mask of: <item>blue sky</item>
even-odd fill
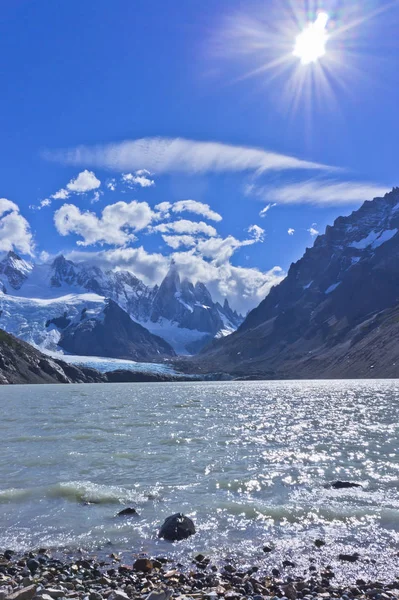
[[[0,249],[32,254],[40,260],[62,252],[78,260],[88,259],[111,268],[129,268],[148,283],[161,280],[172,254],[184,274],[204,280],[219,298],[227,294],[241,311],[255,305],[321,231],[338,216],[355,210],[362,202],[398,184],[397,145],[399,131],[398,41],[399,3],[379,1],[225,0],[67,0],[2,0],[0,14],[0,104],[1,158]],[[306,66],[292,54],[296,36],[322,12],[328,15],[326,53],[316,62]]]

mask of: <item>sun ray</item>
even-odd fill
[[[350,5],[339,5],[331,0],[280,0],[277,7],[259,3],[253,13],[247,8],[245,13],[236,13],[229,17],[227,31],[219,32],[217,43],[224,58],[237,58],[234,64],[242,72],[234,74],[230,82],[235,84],[250,78],[257,78],[269,85],[269,91],[274,94],[280,89],[279,97],[291,113],[295,113],[300,110],[312,115],[312,107],[319,105],[330,106],[338,115],[340,108],[338,97],[342,91],[349,99],[354,92],[354,80],[369,86],[371,76],[364,67],[367,56],[372,60],[370,49],[370,26],[364,27],[365,23],[370,23],[380,15],[399,5],[399,0],[394,0],[375,10],[365,10],[365,0],[353,0]],[[279,84],[270,87],[271,82]],[[378,60],[382,60],[384,56],[378,56]]]

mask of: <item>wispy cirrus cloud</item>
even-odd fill
[[[262,173],[268,171],[301,170],[311,170],[332,171],[336,168],[259,148],[227,144],[210,141],[199,141],[177,138],[149,137],[117,143],[92,146],[80,146],[73,148],[44,152],[44,158],[66,164],[100,167],[123,172],[140,169],[144,169],[158,174],[171,173],[184,173],[193,174],[197,173],[248,172]]]
[[[263,211],[267,211],[270,207],[270,202],[286,204],[340,205],[350,204],[367,200],[385,195],[392,187],[368,182],[343,181],[315,179],[303,182],[293,183],[279,187],[265,186],[258,186],[251,185],[246,191],[247,195],[251,195],[269,202]]]

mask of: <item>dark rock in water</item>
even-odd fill
[[[355,554],[339,554],[339,557],[338,557],[341,561],[352,562],[352,563],[357,561],[358,560],[360,556],[358,553],[353,553]]]
[[[195,556],[194,559],[197,562],[203,562],[205,560],[205,556],[201,554],[199,554]]]
[[[338,480],[328,485],[328,487],[331,487],[335,489],[343,489],[363,487],[361,486],[363,485],[355,483],[351,482],[343,481]]]
[[[136,510],[133,508],[129,507],[127,508],[122,510],[116,515],[119,516],[129,516],[134,515],[138,516],[138,514]]]
[[[293,562],[288,560],[284,560],[282,564],[283,564],[283,567],[294,567],[297,565]]]
[[[165,520],[159,531],[158,537],[163,538],[168,541],[179,541],[187,538],[196,533],[195,527],[193,521],[181,513],[176,513]]]
[[[274,577],[278,577],[280,576],[280,572],[279,569],[275,568],[272,569],[272,574]]]
[[[40,565],[40,564],[36,559],[32,558],[30,558],[27,562],[27,567],[32,574],[33,574],[39,569]]]
[[[133,570],[141,572],[146,573],[150,572],[153,568],[153,564],[149,559],[143,558],[138,558],[133,564]]]
[[[3,555],[6,560],[11,560],[12,556],[16,553],[12,550],[5,550]]]
[[[268,553],[272,552],[272,548],[269,546],[264,546],[263,548],[263,552]]]
[[[228,573],[234,573],[236,570],[237,569],[233,566],[229,564],[226,564],[224,567],[224,571],[226,571]]]
[[[316,539],[314,542],[314,545],[318,548],[320,548],[326,545],[326,543],[325,541],[320,539]]]

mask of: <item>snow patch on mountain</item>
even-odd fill
[[[234,331],[241,324],[243,317],[231,309],[226,299],[223,305],[214,302],[206,286],[200,282],[194,284],[186,279],[181,280],[177,268],[173,263],[161,286],[149,287],[128,271],[104,271],[97,267],[86,263],[76,264],[60,255],[51,264],[34,264],[25,261],[10,251],[0,262],[0,290],[10,299],[5,304],[3,327],[10,332],[42,348],[55,348],[60,337],[60,325],[63,317],[71,321],[82,308],[83,302],[104,303],[105,297],[113,300],[135,321],[168,341],[176,351],[183,354],[192,353],[197,344]],[[86,307],[87,315],[95,315],[100,319],[99,306]],[[37,313],[40,307],[49,309],[48,315]],[[10,302],[15,306],[15,316],[11,317]],[[45,328],[46,321],[56,319],[54,323]]]
[[[182,355],[188,355],[192,353],[189,349],[192,345],[197,343],[204,339],[210,337],[206,333],[196,330],[179,327],[174,323],[166,319],[160,319],[156,323],[149,322],[143,322],[140,324],[144,326],[153,334],[159,336],[169,343],[177,354]]]
[[[50,299],[46,298],[26,298],[0,293],[0,327],[38,348],[42,350],[58,350],[58,342],[60,338],[60,330],[50,321],[64,317],[68,318],[70,322],[79,320],[84,312],[88,311],[92,315],[99,315],[105,306],[105,298],[95,294],[70,294],[57,298]]]
[[[169,365],[165,364],[140,362],[121,359],[115,359],[104,357],[89,356],[67,355],[57,352],[45,351],[44,353],[54,358],[61,359],[65,362],[78,366],[88,367],[93,368],[103,373],[121,369],[135,372],[155,374],[163,374],[176,375],[179,373]]]
[[[325,290],[325,294],[327,294],[327,295],[331,293],[336,289],[338,288],[338,286],[342,283],[341,281],[336,283],[335,283],[331,285]]]
[[[353,242],[350,246],[357,249],[364,249],[372,245],[372,248],[376,248],[388,241],[397,234],[398,230],[397,228],[393,229],[382,231],[372,231],[365,237],[357,242]]]

